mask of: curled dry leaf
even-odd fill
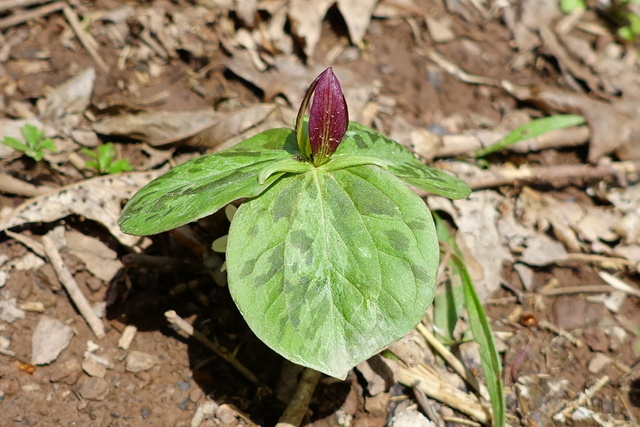
[[[336,0],[316,0],[311,2],[307,0],[291,0],[288,12],[292,25],[293,32],[299,37],[304,40],[304,51],[307,57],[311,57],[320,38],[322,27],[322,23],[327,11]],[[299,104],[291,102],[295,105]]]
[[[632,160],[640,158],[640,111],[637,107],[639,100],[630,98],[618,100],[610,103],[593,99],[586,95],[547,88],[532,90],[528,88],[513,86],[504,86],[518,100],[529,102],[547,111],[580,114],[585,117],[590,127],[592,136],[589,145],[589,161],[595,163],[603,156],[614,153],[622,160]]]
[[[501,278],[501,272],[503,261],[512,261],[512,256],[503,243],[498,226],[500,215],[496,208],[504,199],[492,191],[479,191],[471,194],[468,199],[454,200],[453,204],[459,213],[455,223],[459,229],[460,237],[471,254],[477,260],[483,271],[482,277],[478,277],[474,282],[477,288],[477,293],[481,300],[486,299],[499,285]]]
[[[372,14],[379,0],[337,0],[338,7],[347,25],[352,43],[359,44],[363,39],[370,22]]]
[[[65,82],[48,93],[46,97],[38,102],[38,108],[43,119],[56,121],[64,116],[83,113],[89,105],[94,86],[96,75],[95,68],[88,68]]]
[[[215,111],[210,108],[192,111],[154,111],[144,110],[131,113],[126,113],[105,117],[93,124],[93,129],[99,134],[122,136],[140,140],[154,146],[164,145],[177,142],[193,136],[210,127],[215,121],[217,117]]]
[[[123,245],[132,246],[138,241],[139,237],[127,235],[121,232],[117,224],[117,220],[121,211],[122,200],[130,198],[138,189],[160,175],[164,171],[153,171],[149,172],[135,172],[103,176],[84,181],[60,188],[53,193],[28,200],[6,216],[0,219],[0,231],[26,223],[41,222],[51,222],[71,214],[76,214],[97,221],[106,227],[112,235],[118,239]]]
[[[234,137],[258,125],[266,120],[278,107],[274,104],[258,104],[229,113],[220,118],[210,126],[186,142],[187,145],[200,145],[212,148],[217,147]]]
[[[122,267],[122,263],[117,258],[117,253],[107,246],[100,240],[72,230],[66,232],[65,238],[68,247],[73,255],[80,259],[85,265],[87,270],[95,276],[105,282],[109,282]]]

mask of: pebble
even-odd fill
[[[83,361],[82,366],[83,371],[88,375],[92,377],[103,378],[106,376],[107,370],[105,366],[99,363],[93,358],[88,358]]]
[[[75,384],[81,374],[82,370],[80,362],[76,358],[72,358],[62,363],[56,363],[56,369],[52,371],[49,378],[52,383],[63,382],[70,385]]]
[[[9,298],[8,295],[9,295],[7,291],[2,291],[0,294],[0,320],[8,323],[12,323],[16,320],[25,318],[25,312],[18,307],[16,298]]]
[[[435,427],[435,424],[415,409],[411,408],[407,408],[407,409],[395,415],[391,420],[388,425],[391,427]]]
[[[105,399],[109,392],[109,389],[107,381],[103,379],[94,377],[87,377],[82,382],[79,387],[77,391],[80,396],[84,399],[89,400],[100,401]]]
[[[71,327],[53,318],[42,316],[35,329],[32,336],[32,364],[37,365],[45,365],[50,363],[57,359],[60,354],[69,344],[73,336],[73,331]]]
[[[611,363],[611,359],[606,355],[601,353],[597,353],[588,363],[588,368],[589,372],[595,374],[599,372],[604,368]]]
[[[603,352],[607,350],[609,346],[609,341],[605,333],[602,329],[598,328],[588,328],[584,330],[583,335],[584,340],[589,347],[595,352]]]
[[[204,394],[201,389],[197,388],[194,388],[189,394],[189,400],[194,403],[198,403],[204,396]]]
[[[155,366],[156,360],[154,356],[147,353],[142,352],[134,350],[130,352],[127,356],[126,361],[126,370],[129,372],[135,373],[148,370]]]

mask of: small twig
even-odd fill
[[[488,392],[485,387],[482,387],[478,382],[475,376],[463,365],[461,361],[457,358],[441,343],[435,337],[423,324],[418,324],[417,329],[427,341],[431,345],[454,370],[486,400],[490,400]]]
[[[46,194],[52,192],[54,188],[46,186],[36,186],[26,182],[7,174],[0,175],[0,193],[8,194],[12,194],[20,196],[32,197]]]
[[[302,373],[294,394],[291,400],[275,427],[298,427],[301,423],[304,416],[308,410],[308,406],[317,384],[322,375],[320,372],[310,368],[305,368]]]
[[[78,16],[69,5],[65,4],[63,8],[63,12],[73,31],[81,43],[103,72],[109,72],[109,66],[104,61],[96,49],[97,43],[90,33],[83,30]]]
[[[490,423],[490,411],[482,406],[477,400],[474,395],[470,395],[452,387],[434,373],[430,371],[426,365],[421,364],[414,367],[400,369],[399,382],[409,387],[417,387],[428,396],[445,404],[461,412],[466,414],[484,424]]]
[[[563,423],[565,422],[567,417],[578,407],[584,404],[590,399],[602,388],[610,381],[609,377],[605,375],[601,378],[591,387],[587,389],[579,395],[577,399],[567,404],[565,408],[556,414],[553,418],[555,421]]]
[[[446,427],[442,419],[427,399],[426,395],[421,389],[414,385],[413,390],[415,397],[419,405],[430,420],[439,427]]]
[[[9,230],[3,230],[8,236],[22,244],[28,248],[32,251],[37,255],[43,258],[46,256],[44,250],[43,245],[39,242],[33,239],[22,234],[16,233]]]
[[[470,420],[458,417],[443,417],[443,420],[447,422],[452,423],[455,425],[466,425],[470,426],[479,427],[481,426],[481,424]]]
[[[539,326],[548,330],[555,334],[564,338],[568,340],[572,344],[577,347],[582,347],[583,344],[581,340],[575,337],[567,331],[556,326],[545,320],[539,320]]]
[[[78,286],[69,270],[67,268],[51,237],[46,235],[42,237],[42,242],[45,253],[58,277],[59,280],[69,295],[79,312],[83,317],[97,338],[100,339],[105,336],[104,326],[101,320],[93,310],[90,304]]]
[[[580,126],[562,129],[556,129],[530,139],[523,140],[504,149],[511,152],[526,153],[553,148],[563,148],[580,146],[586,143],[589,139],[591,135],[588,126]],[[446,157],[453,157],[467,155],[490,145],[494,141],[487,141],[481,140],[478,136],[471,134],[455,134],[442,136],[442,146],[437,149],[433,156],[437,158]],[[496,134],[495,140],[497,140],[502,136],[506,136],[509,132],[504,132],[502,135]]]
[[[628,284],[612,275],[608,273],[603,271],[599,271],[598,274],[609,286],[614,289],[640,298],[640,290],[637,289]]]
[[[227,362],[246,378],[253,383],[270,391],[268,387],[260,382],[255,375],[224,348],[211,341],[186,321],[179,316],[174,310],[165,311],[165,316],[170,323],[175,326],[189,336],[190,335]]]
[[[500,87],[501,84],[499,80],[470,74],[460,68],[459,66],[448,60],[433,50],[427,49],[429,50],[419,50],[420,53],[428,57],[432,61],[442,68],[448,73],[456,77],[463,82],[471,84],[476,84]]]
[[[14,14],[0,20],[0,30],[8,28],[33,20],[40,18],[62,9],[66,5],[66,1],[61,1],[47,5],[28,11]]]
[[[473,190],[489,188],[505,185],[511,185],[518,181],[525,182],[548,182],[578,178],[585,179],[602,179],[608,177],[616,177],[640,173],[640,161],[624,161],[622,162],[613,162],[609,164],[603,164],[595,166],[579,164],[580,165],[563,165],[546,167],[542,166],[538,167],[523,166],[517,169],[505,167],[486,171],[480,171],[474,176],[468,178],[467,181]]]
[[[617,270],[621,270],[625,268],[635,268],[637,263],[623,258],[613,257],[596,254],[574,253],[568,253],[565,262],[560,261],[556,264],[560,265],[566,262],[570,262],[574,261],[596,263],[606,268],[612,268]]]
[[[615,290],[615,289],[607,285],[584,285],[582,286],[569,286],[550,289],[540,291],[539,294],[546,296],[556,296],[572,294],[591,293],[609,293]]]
[[[13,9],[17,9],[35,5],[38,4],[48,3],[53,0],[4,0],[0,5],[0,12],[3,12],[7,10]]]
[[[137,328],[133,325],[127,325],[121,335],[118,341],[118,347],[124,350],[128,350],[137,332]]]

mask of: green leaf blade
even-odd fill
[[[432,300],[439,255],[433,221],[423,202],[398,179],[374,166],[357,166],[335,171],[316,169],[306,173],[282,178],[258,198],[245,202],[236,213],[229,235],[227,254],[230,291],[241,312],[256,335],[274,350],[290,360],[339,378],[345,377],[349,369],[408,333],[421,319]]]
[[[469,195],[471,191],[465,182],[441,170],[425,165],[408,150],[401,145],[370,128],[354,122],[350,122],[348,130],[342,142],[332,157],[359,155],[357,156],[369,156],[379,158],[387,163],[389,172],[411,185],[431,193],[454,199],[465,198]]]
[[[155,234],[178,227],[213,213],[232,201],[240,198],[257,196],[277,180],[283,173],[272,174],[262,185],[258,181],[258,176],[263,167],[271,162],[294,156],[297,152],[292,130],[283,128],[268,130],[244,141],[230,149],[209,155],[202,156],[182,164],[145,186],[127,203],[119,220],[120,227],[126,233],[137,235],[146,235]]]
[[[579,115],[555,115],[536,119],[515,129],[503,138],[488,146],[480,149],[474,153],[474,158],[482,157],[497,151],[500,151],[514,144],[524,140],[534,138],[551,131],[584,124],[586,121],[584,117]]]
[[[462,286],[465,306],[467,310],[470,328],[474,339],[478,344],[481,363],[490,397],[493,414],[493,426],[500,427],[506,426],[506,407],[503,381],[502,376],[502,366],[500,362],[500,357],[496,348],[489,320],[477,294],[471,277],[465,264],[460,250],[453,235],[448,230],[443,220],[436,215],[436,224],[439,239],[452,250],[450,264],[453,274],[459,276]]]
[[[25,153],[30,149],[29,146],[28,146],[16,139],[11,137],[6,137],[2,140],[2,144],[6,145],[15,150],[18,151]]]

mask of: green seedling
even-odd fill
[[[348,120],[347,106],[338,80],[329,67],[310,85],[298,113],[294,129],[281,128],[264,131],[226,150],[197,158],[180,165],[141,189],[126,205],[118,222],[125,233],[143,235],[160,233],[212,214],[234,200],[246,198],[233,217],[226,244],[226,262],[230,292],[241,313],[254,333],[271,348],[291,361],[337,378],[344,378],[352,367],[396,341],[418,325],[432,301],[439,261],[439,245],[433,219],[423,200],[412,191],[409,186],[449,198],[465,198],[471,193],[466,183],[442,171],[425,165],[402,146],[372,129]],[[313,96],[308,120],[304,115]]]
[[[114,160],[116,156],[116,151],[113,144],[111,142],[98,146],[95,152],[85,148],[80,151],[94,159],[86,162],[86,167],[94,169],[101,175],[118,173],[122,172],[131,171],[132,168],[127,159]]]
[[[514,144],[524,140],[534,138],[551,131],[581,125],[585,123],[584,117],[577,115],[556,115],[552,116],[536,119],[515,129],[503,138],[488,146],[478,150],[472,156],[479,158],[495,152],[500,151]]]
[[[461,284],[464,306],[467,312],[470,329],[474,340],[479,346],[479,352],[492,407],[493,419],[493,425],[497,427],[504,427],[506,420],[506,408],[501,365],[499,355],[493,337],[488,318],[477,294],[474,285],[454,236],[450,233],[443,220],[435,215],[438,237],[449,254],[448,266],[452,276]],[[457,317],[461,305],[458,304],[456,308],[452,309]],[[460,297],[454,294],[450,296],[450,301],[456,301]]]
[[[1,141],[1,143],[10,147],[17,151],[21,152],[30,157],[36,161],[40,161],[44,157],[45,151],[56,152],[57,150],[55,143],[52,139],[46,138],[44,132],[39,129],[35,126],[30,124],[25,124],[20,130],[25,142],[24,143],[12,137],[6,137]]]

